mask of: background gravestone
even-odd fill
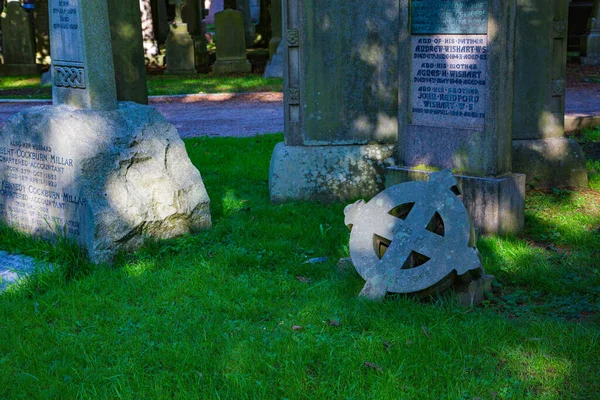
[[[19,231],[44,237],[68,236],[84,247],[93,262],[111,261],[117,252],[133,250],[150,237],[167,238],[210,227],[209,199],[199,172],[191,163],[176,129],[154,108],[130,102],[117,103],[107,3],[103,0],[50,0],[50,11],[53,15],[51,37],[53,60],[53,106],[35,107],[14,115],[6,124],[0,133],[0,219]],[[100,65],[91,65],[101,59]]]
[[[140,4],[139,0],[107,0],[110,19],[111,44],[113,55],[117,96],[117,101],[132,101],[142,104],[148,104],[147,83],[141,20]]]
[[[274,77],[282,78],[283,74],[284,54],[285,48],[282,42],[283,27],[282,26],[282,4],[280,0],[274,0],[271,4],[271,32],[272,36],[269,42],[269,52],[270,58],[265,70],[264,76],[265,78]]]
[[[195,63],[197,71],[200,73],[206,73],[210,72],[210,66],[211,60],[207,48],[207,41],[205,35],[205,25],[202,20],[203,20],[205,13],[204,4],[203,0],[188,0],[186,5],[182,10],[182,18],[185,23],[187,23],[188,31],[192,37],[194,44]]]
[[[243,13],[232,9],[226,9],[215,15],[216,43],[216,61],[213,65],[213,73],[218,74],[251,72],[251,65],[246,56],[246,47],[245,43]]]
[[[594,0],[593,4],[592,13],[588,21],[586,33],[581,39],[581,64],[588,65],[600,65],[600,0]]]
[[[386,186],[410,180],[427,179],[429,175],[415,167],[422,166],[452,169],[462,183],[464,202],[477,228],[483,233],[517,233],[524,225],[525,176],[511,173],[512,163],[513,73],[516,3],[499,0],[403,0],[400,7],[403,11],[399,52],[400,56],[400,100],[399,114],[400,124],[398,148],[399,167],[390,168],[386,177]]]
[[[36,54],[35,40],[32,22],[32,15],[23,8],[18,0],[12,0],[7,3],[5,12],[0,18],[0,23],[2,26],[2,46],[3,50],[4,64],[0,65],[0,75],[31,75],[40,73],[40,69],[36,64],[35,54]]]
[[[567,26],[569,2],[565,0],[518,0],[518,10],[516,27],[518,38],[528,38],[516,41],[515,68],[515,81],[513,141],[513,171],[527,175],[527,183],[539,188],[587,186],[587,171],[584,155],[578,143],[564,137],[567,34]]]
[[[48,4],[48,0],[36,0],[34,12],[35,30],[36,52],[36,63],[46,66],[50,66],[51,62],[50,53],[50,34]]]
[[[246,47],[248,48],[252,47],[254,43],[255,33],[255,27],[252,22],[252,18],[249,0],[236,0],[236,9],[242,13],[243,15],[245,38]]]
[[[401,10],[397,1],[366,2],[361,0],[333,0],[325,2],[317,0],[283,0],[284,82],[284,108],[285,142],[277,145],[272,156],[270,175],[270,200],[277,202],[298,199],[336,200],[372,196],[383,189],[383,173],[385,166],[393,165],[398,134],[398,69],[397,65],[399,17]]]
[[[183,23],[181,12],[181,0],[176,0],[175,11],[176,9],[176,18],[170,26],[170,32],[167,38],[166,45],[166,61],[167,67],[164,74],[196,74],[195,65],[194,42],[188,31],[187,24]]]

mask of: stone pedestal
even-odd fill
[[[33,75],[41,72],[40,66],[36,65],[36,50],[34,33],[32,23],[32,16],[22,8],[20,2],[12,0],[6,5],[5,13],[2,15],[0,23],[2,27],[2,37],[4,64],[0,66],[0,75]]]
[[[581,52],[580,62],[584,65],[600,65],[600,0],[594,0],[592,13],[588,22],[588,30],[585,36],[581,37],[581,47],[580,54]]]
[[[196,74],[195,63],[194,42],[188,31],[187,24],[181,23],[175,23],[170,26],[170,32],[166,42],[166,61],[167,67],[164,74],[175,74],[179,75],[184,74]]]
[[[322,201],[347,200],[358,198],[369,198],[384,189],[383,175],[385,168],[394,164],[395,146],[391,145],[337,146],[288,146],[280,143],[275,146],[271,162],[269,185],[271,201],[277,203],[295,200],[318,200]]]
[[[240,73],[251,72],[251,63],[247,60],[246,51],[243,14],[238,11],[230,9],[226,9],[215,15],[216,43],[216,61],[213,66],[213,73],[217,74]]]
[[[515,234],[522,231],[524,224],[525,175],[519,174],[512,174],[492,178],[461,175],[455,175],[465,205],[476,229],[482,234]],[[417,180],[429,180],[432,171],[425,171],[395,166],[387,168],[385,178],[385,188],[401,183]]]
[[[587,172],[585,159],[580,147],[576,142],[564,138],[565,124],[565,94],[568,6],[568,0],[518,0],[518,6],[516,28],[518,38],[530,38],[530,40],[517,40],[515,44],[515,88],[513,118],[513,154],[512,171],[527,175],[527,184],[538,188],[561,187],[587,187]]]
[[[371,197],[384,187],[382,177],[385,166],[395,164],[395,153],[398,131],[398,68],[397,56],[391,56],[387,49],[398,48],[399,4],[387,1],[385,8],[373,2],[338,0],[324,2],[320,0],[284,0],[283,5],[283,38],[281,46],[284,53],[284,109],[285,143],[276,146],[271,162],[270,184],[271,200],[278,201],[298,199],[332,201],[348,200],[353,197]],[[325,29],[321,29],[323,21],[328,21]]]

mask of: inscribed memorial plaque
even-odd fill
[[[479,35],[462,35],[440,36],[412,36],[411,112],[412,116],[412,124],[417,125],[445,127],[455,127],[467,129],[480,129],[484,127],[485,119],[487,84],[486,69],[487,71],[488,45],[487,36]]]
[[[411,5],[411,34],[487,34],[488,24],[488,0],[412,0]]]
[[[86,89],[86,77],[84,64],[85,60],[84,56],[82,31],[81,10],[80,0],[51,0],[50,5],[50,11],[52,34],[52,46],[54,81],[54,86],[76,89]]]

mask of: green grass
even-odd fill
[[[600,187],[585,191],[530,192],[526,204],[527,231],[520,238],[481,238],[479,245],[487,271],[497,277],[494,294],[480,307],[466,310],[445,297],[422,301],[397,295],[377,304],[357,297],[364,283],[353,270],[337,270],[337,259],[348,256],[348,231],[343,222],[343,204],[325,205],[301,202],[273,206],[268,199],[268,166],[272,149],[283,135],[269,135],[245,139],[200,138],[185,141],[191,159],[200,170],[210,196],[214,227],[206,232],[169,241],[150,243],[132,255],[124,255],[114,267],[89,266],[75,257],[59,255],[77,251],[64,249],[57,253],[32,241],[7,234],[0,247],[52,259],[57,263],[56,271],[14,287],[0,296],[0,398],[52,398],[359,399],[596,399],[600,390],[600,316],[600,274],[599,269]],[[314,257],[328,257],[325,263],[305,263]],[[590,173],[592,181],[598,182],[598,169]],[[60,271],[82,269],[77,275]]]
[[[214,93],[263,92],[270,91],[281,92],[283,88],[283,80],[278,78],[270,78],[266,79],[256,74],[223,76],[201,75],[178,76],[168,75],[148,75],[148,95],[174,95],[181,94]],[[40,76],[31,76],[27,77],[0,77],[0,98],[13,99],[51,99],[51,88],[40,88]]]

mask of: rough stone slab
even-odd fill
[[[525,182],[527,178],[523,174],[511,174],[501,177],[477,177],[461,175],[455,175],[462,193],[463,200],[475,227],[482,234],[486,235],[499,234],[503,235],[517,234],[524,228]],[[389,187],[399,183],[417,180],[428,180],[430,175],[436,171],[425,171],[395,166],[385,170],[385,186]]]
[[[78,110],[65,105],[36,107],[14,115],[0,133],[0,219],[21,231],[45,237],[54,237],[57,233],[73,237],[87,252],[93,262],[110,261],[118,250],[134,250],[149,237],[167,238],[210,227],[209,199],[198,171],[191,163],[176,129],[154,108],[129,102],[119,104],[119,110],[107,111]]]
[[[587,171],[584,153],[578,143],[571,139],[562,138],[535,140],[513,140],[513,172],[526,174],[528,184],[533,185],[537,188],[566,187],[588,187]]]
[[[275,147],[271,161],[269,182],[271,201],[276,202],[282,202],[292,200],[307,200],[334,201],[373,196],[383,189],[383,175],[385,168],[395,164],[395,145],[334,146],[287,146],[280,142]]]
[[[38,261],[30,257],[18,254],[12,254],[4,251],[0,251],[0,293],[10,285],[17,282],[24,277],[34,272],[39,264]]]

